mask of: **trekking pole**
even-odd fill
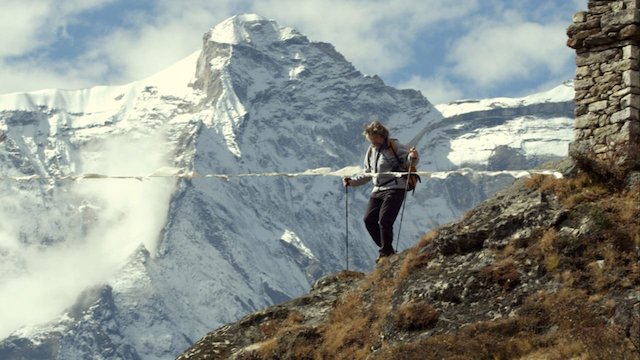
[[[402,226],[404,211],[406,204],[406,195],[408,191],[409,181],[411,174],[411,160],[409,157],[409,163],[407,177],[405,186],[405,190],[403,196],[403,203],[402,207],[400,220],[398,232],[396,244],[396,252],[398,252],[399,248],[399,243],[401,230]]]
[[[349,214],[348,207],[349,192],[348,190],[349,186],[345,186],[345,231],[346,253],[346,270],[349,270],[349,233],[348,214]]]

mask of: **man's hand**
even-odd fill
[[[412,147],[409,151],[409,158],[414,159],[420,158],[419,157],[419,155],[415,147]]]
[[[347,177],[343,177],[342,180],[343,186],[347,187],[351,185],[350,184],[351,178]]]

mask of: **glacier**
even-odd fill
[[[56,89],[0,95],[0,216],[0,307],[0,359],[34,358],[54,359],[172,359],[208,331],[258,309],[306,293],[314,280],[345,267],[344,191],[337,177],[164,178],[64,180],[65,176],[86,173],[141,177],[162,169],[183,169],[201,174],[231,174],[265,172],[303,172],[309,169],[340,169],[361,166],[367,145],[361,135],[363,124],[377,117],[388,125],[394,137],[416,146],[422,155],[421,171],[453,171],[426,181],[408,199],[399,249],[411,247],[427,230],[460,217],[468,209],[513,182],[516,176],[505,171],[484,172],[498,144],[522,154],[526,167],[566,156],[566,147],[573,133],[572,83],[566,83],[553,90],[521,99],[468,100],[434,106],[419,91],[389,87],[381,78],[362,74],[330,44],[312,41],[299,32],[258,15],[242,14],[225,20],[204,34],[202,49],[160,73],[130,84],[75,90]],[[377,252],[360,219],[371,187],[363,187],[350,192],[350,263],[355,270],[370,271]],[[32,181],[14,181],[12,177],[36,176]]]

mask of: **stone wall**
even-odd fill
[[[599,1],[589,0],[588,11],[576,13],[573,20],[567,31],[569,38],[567,45],[577,51],[576,62],[577,68],[575,82],[576,107],[575,138],[569,148],[569,153],[582,168],[594,171],[606,176],[624,177],[632,170],[640,166],[640,74],[639,70],[640,48],[640,0]]]

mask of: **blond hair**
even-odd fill
[[[380,121],[376,120],[370,123],[365,125],[364,129],[363,134],[367,139],[374,135],[379,135],[386,139],[387,138],[389,137],[389,131]]]

